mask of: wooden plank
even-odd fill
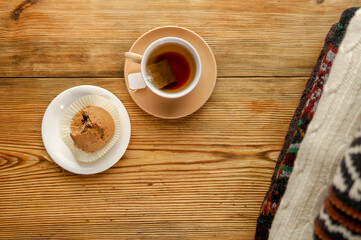
[[[5,77],[123,77],[124,53],[141,34],[156,27],[167,25],[177,25],[189,28],[202,36],[212,48],[218,62],[219,76],[308,76],[323,45],[323,40],[331,25],[337,22],[343,9],[360,4],[358,0],[345,1],[341,0],[325,1],[272,0],[258,1],[250,0],[240,1],[236,0],[188,1],[168,1],[164,0],[154,1],[137,0],[133,1],[107,0],[78,1],[74,0],[54,1],[31,0],[36,4],[27,4],[25,9],[14,17],[14,11],[23,0],[0,1],[0,76]]]
[[[183,239],[252,239],[261,202],[268,187],[275,163],[291,118],[299,100],[306,78],[219,78],[214,93],[204,107],[190,116],[176,120],[163,120],[148,115],[135,105],[125,88],[124,79],[112,78],[2,78],[0,84],[0,211],[0,238],[32,239],[36,238],[55,239]],[[75,175],[64,171],[44,158],[46,154],[42,144],[40,128],[43,114],[50,101],[63,90],[81,84],[98,85],[111,91],[123,102],[129,113],[132,125],[132,132],[130,144],[124,156],[115,166],[103,173],[90,176]]]

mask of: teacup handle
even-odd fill
[[[134,62],[140,64],[142,59],[142,55],[137,54],[132,52],[125,52],[125,55],[124,53],[125,58]]]
[[[135,92],[137,89],[141,89],[146,87],[146,84],[140,72],[137,73],[129,74],[128,77],[129,88],[133,91]],[[132,52],[125,52],[125,55],[124,53],[125,58],[138,64],[141,64],[142,57],[143,56]]]

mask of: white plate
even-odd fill
[[[42,124],[42,137],[45,148],[51,158],[61,167],[71,172],[79,174],[95,174],[106,170],[111,167],[120,160],[127,148],[129,143],[131,128],[128,114],[124,106],[118,98],[109,91],[99,87],[87,85],[83,85],[81,86],[73,87],[59,94],[49,105],[44,114]],[[74,101],[83,96],[93,94],[105,97],[114,103],[119,113],[121,122],[121,134],[120,138],[110,150],[102,157],[96,161],[87,163],[77,161],[70,150],[63,141],[61,137],[60,126],[60,122],[63,116],[65,109]]]

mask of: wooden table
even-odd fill
[[[323,45],[323,40],[331,25],[337,21],[345,8],[358,5],[360,1],[327,0],[323,1],[269,0],[170,1],[72,0],[27,0],[0,1],[0,231],[0,239],[252,239],[261,202],[269,185],[274,166],[290,121],[304,87]],[[218,75],[216,87],[209,101],[197,112],[187,117],[176,120],[162,120],[143,112],[131,99],[125,87],[123,70],[124,64],[123,54],[141,34],[155,27],[165,25],[177,25],[191,29],[203,37],[213,50],[218,64]],[[112,168],[102,173],[88,176],[78,175],[64,171],[48,159],[41,138],[41,122],[45,109],[55,96],[66,89],[83,84],[97,85],[111,91],[123,102],[130,116],[132,127],[130,144],[123,158]]]

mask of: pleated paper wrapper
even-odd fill
[[[92,162],[99,159],[107,153],[114,145],[119,139],[121,134],[120,123],[121,125],[119,114],[115,106],[111,101],[104,97],[97,95],[86,95],[73,102],[65,111],[61,123],[61,134],[62,138],[65,143],[69,148],[77,160],[83,162]],[[89,153],[83,151],[75,146],[73,141],[70,135],[70,128],[73,117],[77,113],[83,109],[88,106],[97,106],[102,108],[110,114],[114,121],[115,126],[115,130],[113,136],[109,142],[101,149],[95,152]]]

